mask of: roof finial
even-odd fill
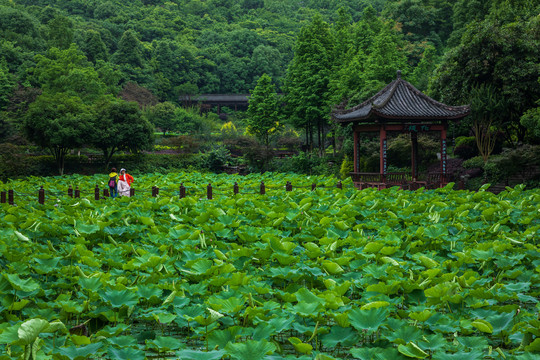
[[[401,79],[401,70],[397,70],[397,79]]]

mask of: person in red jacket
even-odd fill
[[[126,181],[131,188],[131,184],[135,181],[134,180],[133,176],[132,176],[126,172],[126,169],[122,168],[120,171],[120,173],[119,180],[124,181]]]
[[[134,177],[127,173],[125,169],[121,169],[120,172],[119,180],[118,185],[118,191],[120,196],[125,196],[129,197],[130,195],[130,191],[131,185],[134,181]]]

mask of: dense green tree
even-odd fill
[[[285,88],[286,94],[287,109],[291,117],[292,125],[298,128],[304,128],[306,133],[306,142],[309,147],[313,146],[313,131],[315,127],[318,137],[319,151],[322,155],[325,126],[328,124],[328,115],[330,111],[329,102],[329,90],[328,86],[334,59],[333,43],[329,25],[323,21],[321,15],[316,15],[311,23],[301,29],[295,49],[295,54],[287,72]]]
[[[61,49],[68,49],[73,41],[74,34],[72,21],[66,17],[61,15],[58,15],[48,23],[48,41],[49,47],[55,47]]]
[[[39,27],[39,22],[35,18],[25,11],[7,6],[0,5],[0,39],[10,41],[27,50],[41,51],[45,46],[44,41],[40,34]]]
[[[411,83],[421,91],[426,92],[428,89],[429,80],[436,67],[438,63],[438,59],[437,55],[436,50],[433,46],[428,46],[425,50],[419,63],[414,69],[411,78]]]
[[[73,43],[67,50],[60,50],[56,48],[51,48],[45,56],[41,55],[36,55],[36,64],[31,78],[32,82],[48,93],[68,93],[81,98],[85,101],[91,101],[104,94],[107,88],[92,65],[78,48]]]
[[[118,49],[115,53],[113,57],[114,62],[118,64],[124,64],[129,65],[135,68],[141,68],[144,62],[143,57],[142,46],[134,30],[126,30],[123,34],[118,44]]]
[[[268,147],[269,145],[270,135],[278,131],[280,127],[280,123],[278,117],[278,100],[275,86],[272,82],[272,78],[268,74],[263,74],[259,79],[256,86],[251,92],[247,113],[248,116],[245,121],[248,126],[248,131],[253,134],[263,143]]]
[[[129,102],[107,96],[96,102],[94,106],[94,114],[91,123],[90,142],[92,146],[102,151],[105,159],[107,169],[111,159],[115,152],[121,150],[129,151],[135,153],[145,150],[151,149],[154,142],[153,137],[154,128],[150,122],[144,118],[142,113],[137,103],[133,102]]]
[[[509,144],[523,141],[526,134],[526,129],[520,122],[520,118],[524,112],[531,108],[535,107],[535,102],[540,96],[540,88],[537,81],[540,70],[540,47],[538,46],[540,38],[540,19],[533,17],[529,20],[501,25],[499,22],[490,20],[471,24],[463,35],[460,45],[447,53],[430,84],[430,91],[433,96],[448,104],[469,103],[471,90],[482,85],[490,86],[498,92],[497,97],[506,99],[507,108],[503,109],[504,120],[500,125],[505,134]]]
[[[176,107],[173,103],[169,102],[162,102],[148,109],[147,114],[147,118],[155,127],[160,129],[164,133],[172,131],[176,131],[178,128],[178,120],[175,113],[176,111]]]
[[[38,145],[48,149],[55,159],[57,164],[58,170],[61,176],[64,172],[64,161],[65,157],[71,149],[84,145],[88,138],[94,131],[91,126],[90,120],[92,116],[89,110],[80,97],[68,93],[54,92],[43,92],[29,107],[24,119],[23,127],[25,132],[29,139]]]
[[[537,106],[526,111],[520,119],[521,125],[525,127],[528,131],[529,135],[536,141],[540,141],[540,97],[536,102]],[[540,87],[540,76],[538,82]]]
[[[9,72],[6,60],[0,57],[0,113],[3,111],[9,102],[16,84],[13,76]]]
[[[282,58],[282,54],[276,48],[266,45],[258,45],[253,51],[251,58],[250,74],[253,81],[249,86],[253,88],[256,84],[258,78],[263,74],[268,74],[278,85],[284,75]]]
[[[106,46],[101,37],[101,35],[98,31],[92,30],[87,30],[84,35],[83,41],[80,47],[85,54],[88,60],[95,63],[99,60],[104,60],[105,62],[108,58],[108,51]]]

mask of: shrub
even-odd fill
[[[176,137],[168,138],[163,140],[162,144],[167,146],[174,147],[176,152],[183,154],[193,154],[198,152],[200,147],[200,141],[196,138],[192,136],[188,135],[181,135]]]
[[[209,170],[213,172],[218,172],[216,173],[222,172],[224,167],[230,165],[233,161],[230,151],[226,147],[222,146],[214,146],[210,151],[202,155],[202,161],[205,167]]]
[[[455,147],[453,153],[460,158],[466,160],[478,156],[479,153],[475,138],[473,137],[466,137],[462,136],[457,138]]]
[[[341,179],[345,179],[350,175],[348,174],[354,170],[354,165],[352,160],[347,156],[345,156],[342,162],[340,169],[340,173]]]

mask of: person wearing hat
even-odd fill
[[[134,178],[130,174],[129,175],[123,167],[120,171],[119,181],[118,186],[118,192],[120,196],[125,196],[129,197],[130,195],[131,184],[134,182]]]

